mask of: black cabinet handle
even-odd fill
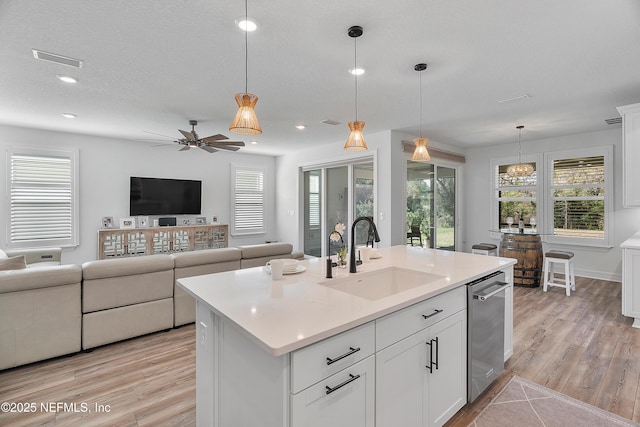
[[[427,319],[436,315],[444,311],[443,309],[434,309],[434,312],[431,314],[427,315],[423,315],[421,316],[425,319]]]
[[[425,342],[429,347],[429,357],[430,355],[429,365],[426,366],[430,373],[433,373],[433,368],[438,369],[439,354],[439,350],[438,337],[430,340],[430,342]],[[435,363],[434,360],[434,346],[435,348]]]
[[[332,359],[328,357],[326,358],[327,362],[326,361],[327,365],[330,365],[357,352],[361,350],[360,346],[356,348],[350,347],[350,351],[342,355],[337,357],[334,359]]]
[[[360,378],[360,374],[358,374],[354,376],[353,374],[349,374],[350,378],[346,380],[340,384],[332,388],[333,387],[326,386],[326,393],[327,395],[354,381]]]

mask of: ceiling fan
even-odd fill
[[[198,122],[195,120],[190,120],[189,123],[192,127],[192,131],[187,131],[179,129],[179,132],[185,137],[174,141],[179,144],[185,146],[178,151],[186,151],[196,147],[204,150],[210,153],[214,153],[220,149],[236,151],[245,146],[244,142],[240,141],[228,141],[228,137],[222,134],[218,134],[202,138],[201,139],[194,129]]]

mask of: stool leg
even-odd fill
[[[571,276],[570,269],[569,261],[568,259],[565,263],[564,261],[565,267],[565,281],[566,295],[570,297],[570,290],[572,286]]]
[[[544,279],[543,292],[547,292],[548,285],[549,269],[550,264],[548,258],[545,258],[544,267]]]
[[[573,260],[570,260],[570,266],[571,280],[572,290],[574,291],[576,290],[575,275],[575,268]]]

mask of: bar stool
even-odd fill
[[[474,244],[472,247],[472,254],[478,254],[492,256],[497,256],[497,245],[490,243],[480,243],[478,244]]]
[[[545,253],[544,273],[545,275],[543,289],[546,293],[548,286],[554,286],[566,288],[566,295],[570,297],[570,290],[576,290],[575,283],[574,258],[574,253],[567,251],[559,251],[553,250]],[[564,283],[557,282],[556,280],[562,280],[555,277],[554,268],[554,264],[560,264],[564,266]]]

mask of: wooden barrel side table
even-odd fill
[[[503,233],[499,252],[501,257],[515,258],[518,261],[514,267],[514,286],[530,287],[531,288],[540,286],[543,261],[543,250],[540,235],[536,234],[527,234]]]

